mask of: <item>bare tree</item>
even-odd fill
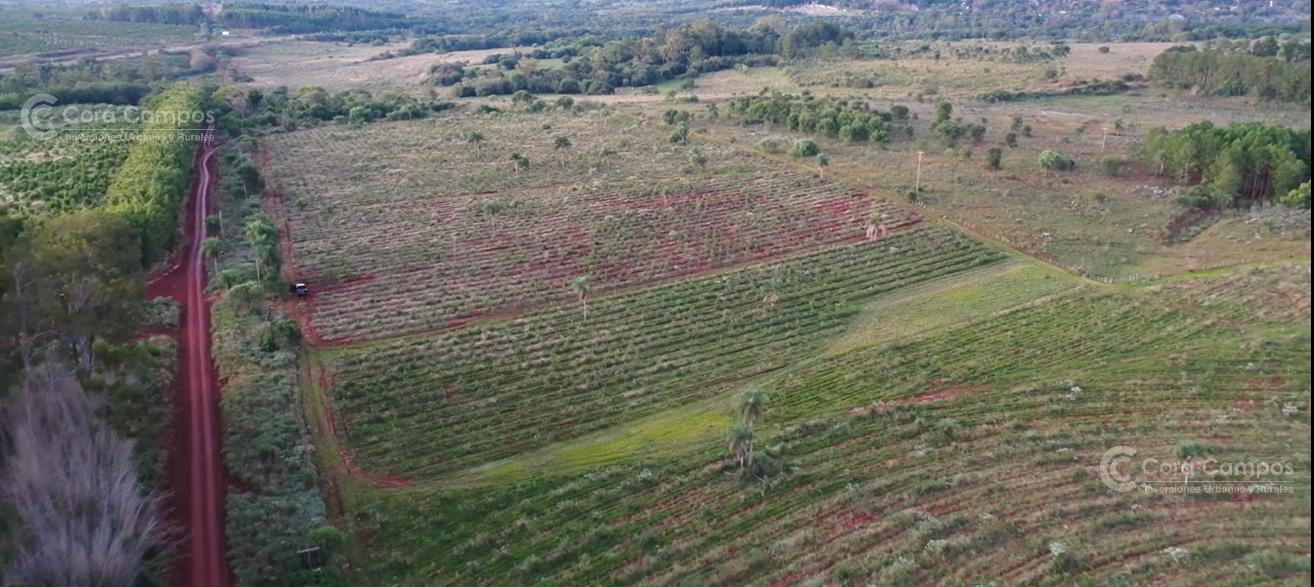
[[[0,447],[6,452],[5,467],[0,473],[0,493],[21,523],[22,538],[3,577],[3,584],[57,586],[132,586],[141,578],[145,559],[168,543],[168,533],[162,520],[160,495],[144,490],[138,479],[132,441],[118,437],[99,413],[104,401],[83,391],[70,371],[55,363],[53,358],[25,375],[27,383],[0,411]]]

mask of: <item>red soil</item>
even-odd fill
[[[217,375],[210,356],[210,329],[208,301],[205,296],[205,265],[200,244],[206,237],[205,219],[216,174],[214,159],[217,146],[207,141],[198,152],[196,162],[198,175],[188,196],[183,227],[185,243],[178,262],[148,285],[150,297],[170,297],[179,302],[182,315],[182,331],[174,334],[179,338],[182,372],[176,383],[175,423],[168,439],[172,514],[176,523],[186,530],[172,575],[173,585],[192,587],[226,587],[231,584],[224,537],[225,478],[220,450],[220,428]]]

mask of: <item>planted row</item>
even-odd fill
[[[733,473],[733,461],[719,442],[674,459],[611,466],[582,474],[535,477],[519,483],[466,489],[373,493],[365,505],[383,518],[358,530],[377,531],[362,571],[394,584],[537,581],[549,584],[796,584],[809,581],[890,584],[963,583],[1148,583],[1170,579],[1190,584],[1209,576],[1246,574],[1262,582],[1298,578],[1308,549],[1308,427],[1305,415],[1282,407],[1308,405],[1309,338],[1280,338],[1238,349],[1226,324],[1201,327],[1189,338],[1158,331],[1198,317],[1158,309],[1143,298],[1074,296],[989,318],[901,346],[857,349],[827,367],[768,381],[767,430],[792,472],[745,487]],[[1095,468],[1109,446],[1129,445],[1163,461],[1198,455],[1224,460],[1296,458],[1303,488],[1294,494],[1172,496],[1110,491]],[[989,342],[969,342],[983,363],[1002,362],[1009,367],[977,379],[968,371],[936,374],[973,387],[946,394],[944,380],[918,386],[927,363],[958,363],[945,353],[980,334]],[[805,412],[789,406],[789,397],[833,385],[838,378],[863,392]],[[1065,350],[1084,335],[1104,339],[1100,357],[1068,362]],[[1144,328],[1102,334],[1093,316],[1109,314],[1107,326],[1169,316]]]
[[[942,227],[923,227],[885,239],[611,297],[606,297],[506,321],[480,324],[434,336],[340,351],[331,361],[336,372],[335,402],[346,423],[348,436],[364,467],[409,476],[431,476],[514,454],[715,394],[733,382],[789,364],[847,326],[850,319],[872,298],[906,286],[1000,260],[1000,253]]]

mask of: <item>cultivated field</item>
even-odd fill
[[[732,382],[787,365],[801,353],[815,351],[822,340],[839,332],[866,300],[908,286],[1000,260],[1000,254],[942,228],[924,228],[880,240],[598,300],[500,322],[468,327],[445,335],[365,346],[335,354],[328,364],[332,395],[361,467],[409,477],[428,477],[570,438],[717,393]]]
[[[1241,584],[1300,583],[1309,576],[1309,212],[1269,207],[1196,218],[1172,201],[1178,189],[1134,161],[1138,141],[1153,126],[1253,120],[1308,126],[1307,114],[1289,109],[1141,90],[1111,96],[1059,97],[993,104],[973,99],[984,89],[1046,89],[1045,64],[957,59],[832,60],[824,76],[795,64],[706,74],[694,83],[695,104],[639,89],[606,98],[607,106],[530,112],[506,98],[458,100],[459,107],[426,120],[324,127],[265,137],[260,160],[279,198],[271,209],[287,229],[288,276],[312,281],[312,299],[294,304],[312,343],[303,379],[326,482],[352,541],[353,568],[387,584],[883,585],[888,584],[1193,584],[1223,576]],[[913,133],[881,146],[833,141],[711,116],[704,102],[765,87],[910,105]],[[1100,480],[1101,458],[1120,444],[1158,461],[1285,461],[1293,475],[1253,474],[1234,482],[1246,493],[1177,491],[1180,470],[1152,471],[1142,480],[1170,490],[1118,492]],[[1074,46],[1057,82],[1142,72],[1157,46]],[[753,429],[755,455],[771,464],[754,477],[741,471],[726,441],[745,391],[767,398]],[[987,126],[985,138],[946,149],[929,129],[934,99],[952,97],[957,118]],[[830,164],[760,150],[763,140],[816,139]],[[986,169],[984,151],[1003,144],[1017,114],[1031,130],[1003,152],[1001,170]],[[1061,174],[1038,170],[1036,156],[1048,148],[1075,158],[1077,169]],[[669,108],[693,115],[688,142],[670,141]],[[912,199],[917,151],[923,151],[922,192]],[[1124,161],[1113,173],[1100,160],[1109,155]],[[865,89],[855,76],[885,80]]]
[[[374,513],[361,530],[375,532],[368,569],[397,583],[542,580],[562,584],[613,582],[736,584],[990,582],[1066,584],[1074,572],[1100,582],[1142,582],[1153,578],[1183,585],[1221,574],[1246,574],[1260,583],[1297,577],[1310,546],[1307,460],[1299,463],[1297,495],[1191,496],[1111,492],[1093,470],[1107,447],[1126,443],[1164,461],[1195,454],[1224,459],[1278,459],[1308,452],[1309,339],[1292,331],[1264,342],[1208,316],[1164,307],[1181,292],[1168,294],[1075,292],[1047,298],[927,336],[841,354],[759,381],[771,398],[766,415],[771,445],[795,472],[747,491],[731,474],[733,468],[715,438],[682,456],[607,467],[582,475],[545,475],[471,489],[366,491],[353,507]],[[1204,278],[1182,289],[1216,291],[1217,282]]]
[[[40,140],[26,137],[21,130],[15,129],[14,133],[22,135],[15,140],[0,142],[0,210],[8,210],[24,215],[58,214],[98,204],[104,196],[113,175],[127,156],[130,144],[126,142],[87,140],[86,134],[68,130],[49,140]]]
[[[85,50],[110,47],[114,48],[148,46],[187,42],[193,40],[194,28],[189,26],[109,21],[91,21],[72,18],[33,18],[29,15],[0,12],[0,57],[33,53],[44,53]]]
[[[270,170],[283,194],[298,274],[317,283],[313,322],[316,334],[326,340],[347,340],[430,330],[548,302],[642,285],[836,244],[865,240],[917,223],[918,215],[873,199],[859,190],[794,170],[771,169],[732,149],[704,145],[695,150],[663,141],[667,129],[643,118],[597,112],[579,116],[538,116],[506,114],[490,120],[451,117],[416,123],[380,125],[359,131],[329,130],[289,134],[269,140]],[[518,151],[532,163],[519,172],[508,155],[516,135],[535,136]],[[487,128],[484,139],[473,146],[465,137],[476,128]],[[569,137],[570,148],[554,149],[553,137]],[[589,292],[575,288],[578,279],[588,278]],[[645,182],[644,172],[670,179]],[[697,155],[707,160],[701,165],[688,161]]]

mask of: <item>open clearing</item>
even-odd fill
[[[365,45],[353,46],[337,43],[299,41],[277,42],[243,50],[232,61],[233,69],[252,79],[250,85],[261,88],[319,86],[331,91],[350,89],[391,90],[425,92],[424,80],[431,65],[464,61],[477,64],[490,54],[514,52],[510,49],[452,52],[443,54],[426,54],[379,59],[387,51],[395,52],[408,47],[410,43],[397,43],[380,46]]]

